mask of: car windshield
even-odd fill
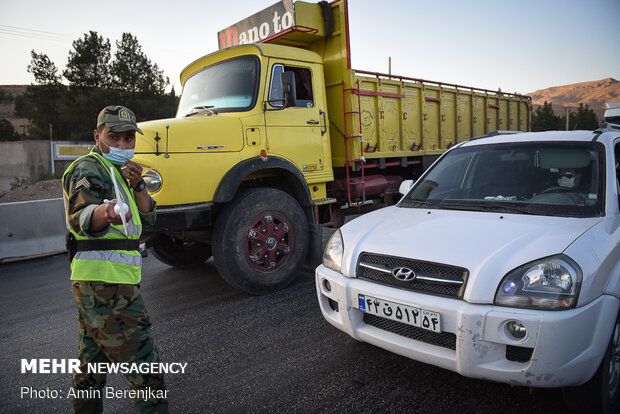
[[[204,113],[214,113],[226,111],[239,111],[251,109],[256,100],[259,70],[259,63],[257,57],[245,57],[218,63],[195,74],[186,80],[184,86],[177,113],[178,118]]]
[[[597,216],[603,214],[604,186],[604,165],[603,146],[597,143],[553,142],[529,142],[467,146],[450,151],[435,164],[430,171],[418,180],[412,189],[400,203],[400,207],[419,208],[434,208],[544,215],[583,217]]]

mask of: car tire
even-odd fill
[[[564,388],[562,391],[565,403],[574,410],[581,413],[596,413],[611,414],[620,412],[620,312],[615,323],[611,338],[602,361],[594,376],[587,382],[581,386]]]
[[[298,202],[289,194],[273,188],[256,188],[245,191],[235,198],[231,204],[226,207],[216,220],[213,237],[213,254],[216,267],[223,278],[233,286],[245,292],[255,295],[267,294],[282,289],[293,281],[299,272],[307,254],[309,240],[307,220]]]
[[[198,265],[206,261],[212,256],[211,245],[194,241],[190,241],[163,234],[159,234],[155,238],[152,245],[149,250],[157,259],[166,264],[178,268],[186,268]]]

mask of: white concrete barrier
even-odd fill
[[[65,237],[66,231],[63,199],[57,199],[17,202],[0,204],[0,262],[11,261],[22,258],[26,258],[58,253],[65,251]]]

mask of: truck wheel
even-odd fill
[[[185,268],[200,264],[204,262],[210,258],[212,254],[210,245],[198,242],[185,240],[163,234],[158,234],[149,250],[156,258],[167,265],[179,268]]]
[[[602,362],[592,379],[580,386],[576,387],[567,387],[562,390],[565,403],[574,410],[584,413],[603,413],[608,414],[620,412],[620,312],[617,318],[611,339],[606,351]]]
[[[219,272],[225,280],[235,287],[248,293],[258,295],[269,293],[282,289],[295,279],[305,259],[309,242],[307,221],[302,209],[293,197],[282,191],[270,188],[257,188],[246,191],[237,197],[218,217],[215,224],[213,238],[213,250],[214,262]]]

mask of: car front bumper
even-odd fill
[[[591,378],[600,364],[609,341],[619,306],[618,299],[605,294],[585,306],[574,309],[558,311],[547,311],[520,309],[483,304],[473,304],[461,300],[416,293],[344,276],[320,264],[315,273],[318,299],[323,316],[329,323],[358,340],[372,344],[405,357],[453,371],[468,377],[485,379],[517,385],[537,387],[559,387],[580,385]],[[358,298],[360,294],[439,313],[441,318],[441,334],[430,333],[420,328],[411,328],[400,322],[384,324],[385,318],[370,317],[365,323],[364,313],[358,309]],[[526,326],[527,335],[519,341],[507,333],[506,322],[517,320]]]

